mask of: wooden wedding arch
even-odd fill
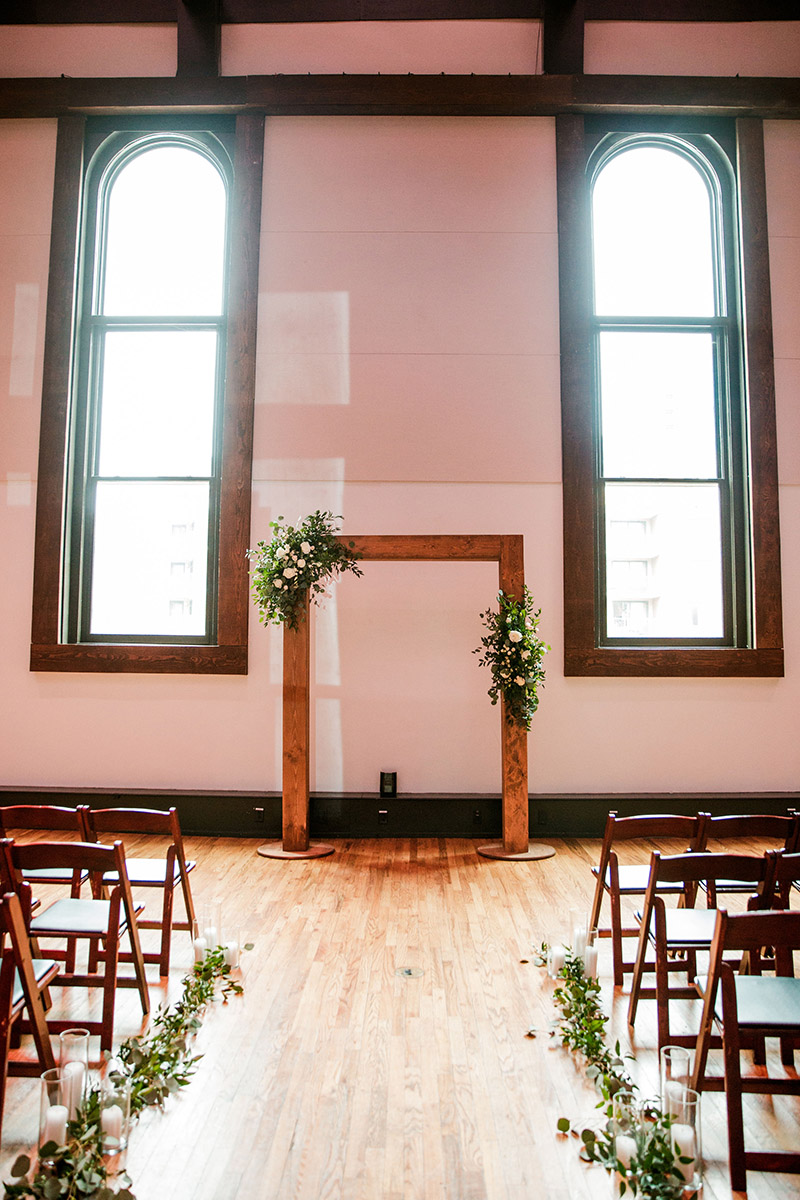
[[[334,852],[331,844],[310,844],[309,832],[310,684],[310,610],[308,599],[297,629],[284,624],[282,810],[282,843],[267,843],[257,849],[261,856],[292,859],[321,857]],[[356,537],[339,537],[342,542],[352,543],[363,561],[497,561],[499,570],[499,588],[508,595],[522,598],[524,586],[523,535],[371,535]],[[486,857],[519,860],[548,858],[555,853],[552,846],[529,842],[529,816],[526,730],[510,718],[501,702],[502,742],[502,843],[478,847],[478,853]]]

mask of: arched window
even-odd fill
[[[565,672],[580,675],[779,675],[783,671],[771,333],[763,181],[763,140],[760,123],[667,119],[558,117],[557,124],[560,252],[565,579]]]
[[[741,437],[741,373],[735,248],[724,219],[731,183],[724,159],[708,144],[670,135],[631,134],[605,137],[590,162],[592,216],[594,345],[596,380],[600,644],[673,644],[734,645],[746,642],[749,613],[746,580],[747,508],[739,502],[747,476]]]
[[[248,546],[263,117],[176,117],[62,118],[59,124],[42,424],[31,668],[62,670],[245,673],[247,668]]]
[[[68,628],[76,641],[213,641],[217,514],[219,510],[221,401],[224,363],[224,310],[229,161],[220,143],[196,136],[159,134],[128,137],[117,133],[101,145],[88,172],[89,205],[85,238],[89,252],[84,270],[77,399],[82,420],[75,425],[70,486],[74,518],[67,556],[69,587]]]

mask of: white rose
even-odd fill
[[[515,679],[516,684],[521,687],[525,686],[526,680],[522,677],[518,675]]]
[[[533,622],[530,618],[526,618],[525,622],[526,628],[530,629],[533,628]]]
[[[277,589],[281,589],[283,585],[281,580],[282,579],[278,578],[274,580],[274,587]]]
[[[521,659],[526,660],[530,658],[530,651],[528,650],[524,650],[521,654]]]
[[[290,579],[294,577],[297,573],[296,568],[289,566],[284,569],[283,574],[285,578]]]
[[[305,559],[301,558],[297,560],[297,566],[301,569],[305,567],[306,563],[305,564]]]
[[[509,640],[514,643],[518,643],[522,640],[523,636],[521,632],[517,630],[511,630],[509,633]]]
[[[303,555],[307,555],[312,551],[312,547],[308,542],[303,542],[300,549]]]
[[[291,558],[296,562],[298,557],[297,554],[293,552],[291,555]]]
[[[280,547],[276,552],[276,558],[281,560],[286,558],[288,552],[285,547]]]

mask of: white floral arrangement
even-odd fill
[[[252,594],[259,611],[259,622],[266,624],[288,623],[291,628],[297,628],[307,593],[313,603],[319,603],[329,581],[347,570],[358,576],[362,575],[354,542],[345,543],[339,540],[334,522],[342,520],[330,512],[318,510],[296,526],[286,525],[282,516],[269,524],[273,532],[270,542],[261,541],[246,553],[253,563]]]
[[[480,666],[489,666],[492,671],[492,684],[488,692],[494,706],[503,695],[507,711],[513,720],[530,730],[532,717],[539,704],[538,688],[544,685],[545,675],[542,657],[551,648],[538,637],[540,610],[534,611],[533,600],[528,588],[524,587],[522,603],[516,602],[513,596],[506,596],[502,591],[498,593],[498,611],[488,610],[480,615],[489,632],[474,653],[481,655]]]

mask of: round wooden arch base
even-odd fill
[[[280,842],[263,844],[257,848],[257,854],[264,857],[278,859],[304,859],[324,857],[334,853],[334,846],[327,844],[314,844],[304,851],[295,851],[285,850]]]
[[[506,851],[502,843],[484,845],[477,848],[477,853],[488,858],[515,861],[540,860],[555,856],[555,848],[547,844],[531,842],[525,851],[514,853]]]

